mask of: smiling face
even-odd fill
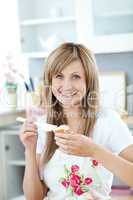
[[[77,60],[72,62],[59,73],[55,74],[52,78],[52,91],[57,100],[64,106],[68,106],[70,107],[79,104],[86,93],[86,82],[84,69],[80,60]]]

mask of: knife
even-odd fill
[[[36,124],[38,128],[44,131],[50,132],[48,131],[54,131],[58,126],[52,124],[41,122],[39,122],[35,121],[34,124]],[[24,123],[27,119],[22,117],[18,117],[17,116],[16,121]]]

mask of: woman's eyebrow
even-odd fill
[[[71,75],[76,74],[80,75],[80,72],[75,72],[77,71],[70,73]],[[65,75],[61,72],[58,72],[56,75],[60,74],[58,75]]]
[[[62,75],[64,74],[62,72],[58,72],[58,73],[55,74],[57,75],[59,74]]]
[[[80,74],[80,72],[74,72],[71,74]]]

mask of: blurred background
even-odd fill
[[[22,189],[22,182],[25,164],[24,155],[24,149],[19,140],[18,136],[20,124],[16,122],[16,116],[25,116],[27,110],[30,109],[37,114],[41,114],[41,111],[35,108],[42,109],[41,99],[43,95],[43,87],[42,80],[45,60],[50,52],[60,44],[64,42],[75,42],[84,44],[94,52],[100,72],[101,102],[103,106],[110,107],[119,112],[122,118],[128,126],[132,135],[133,131],[133,0],[56,0],[0,0],[0,22],[1,26],[0,49],[0,151],[0,168],[1,172],[0,181],[0,200],[17,200],[24,199]],[[115,177],[113,184],[113,194],[117,199],[121,196],[126,199],[133,194],[132,189]]]

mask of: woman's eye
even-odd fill
[[[58,75],[57,73],[56,78],[61,79],[63,78],[63,75],[59,74]]]
[[[80,76],[78,75],[73,75],[73,79],[80,79]]]

